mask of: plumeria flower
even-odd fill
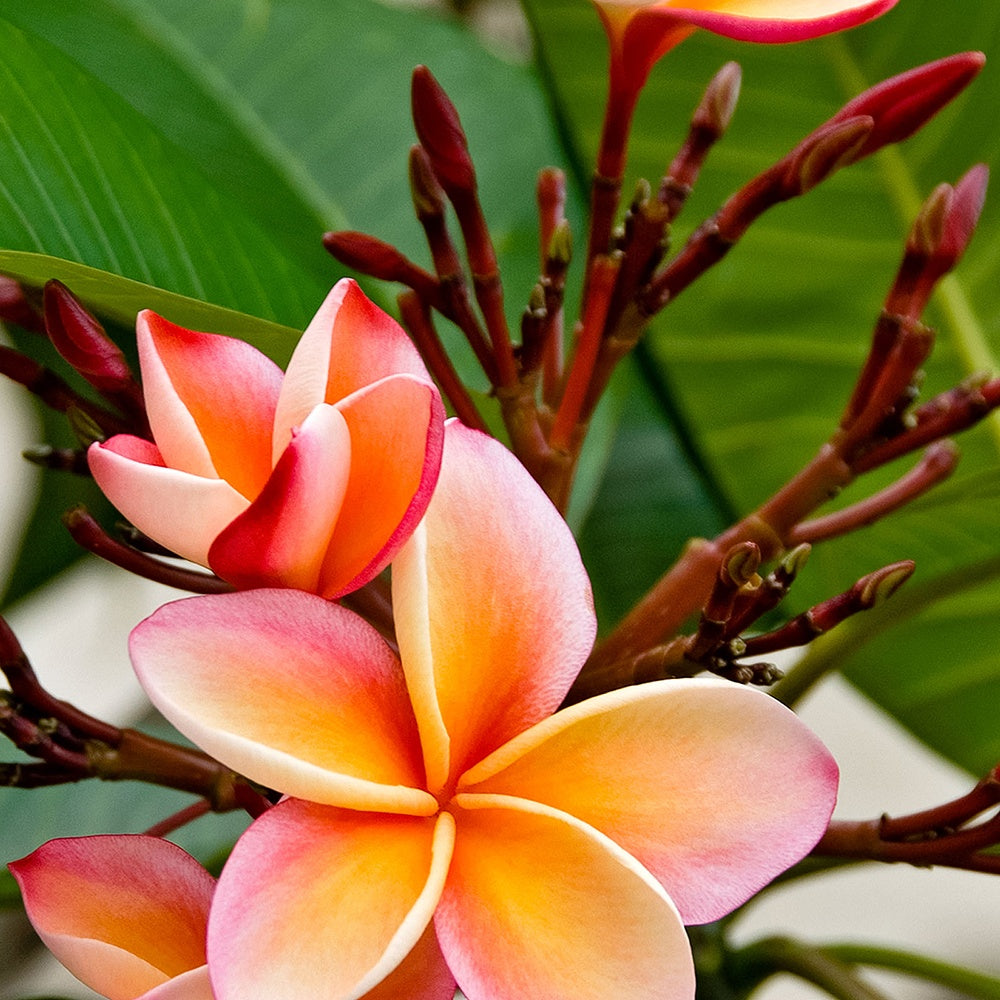
[[[239,588],[262,586],[295,587],[333,599],[361,586],[382,570],[412,531],[429,502],[440,463],[444,415],[441,399],[416,351],[400,326],[365,297],[355,282],[345,279],[336,285],[301,338],[285,373],[252,346],[233,338],[184,329],[147,310],[137,318],[137,336],[145,400],[154,442],[123,434],[91,447],[88,456],[93,477],[115,506],[144,533],[177,554],[209,568]]]
[[[763,43],[784,43],[806,40],[853,27],[879,16],[894,6],[897,0],[744,0],[703,0],[699,2],[670,0],[593,0],[604,24],[612,48],[613,72],[623,73],[637,89],[641,87],[653,64],[664,54],[699,27],[736,40]]]
[[[605,179],[620,180],[624,170],[627,139],[636,102],[654,64],[666,53],[699,28],[734,39],[760,43],[783,43],[806,40],[856,26],[889,11],[899,0],[740,0],[594,0],[610,43],[609,92],[596,169]]]
[[[29,919],[48,948],[82,982],[110,1000],[213,1000],[205,957],[206,928],[215,880],[199,863],[171,842],[141,835],[110,835],[53,840],[9,867],[21,889]]]
[[[140,679],[153,701],[179,729],[228,766],[287,796],[248,827],[221,874],[208,926],[208,961],[217,1000],[382,997],[447,1000],[457,985],[470,1000],[690,999],[694,990],[693,965],[683,923],[710,921],[729,911],[810,850],[826,827],[836,794],[837,768],[825,748],[792,713],[767,695],[719,680],[668,680],[618,691],[557,711],[592,645],[596,629],[589,583],[569,528],[516,459],[494,440],[451,421],[446,431],[441,477],[424,519],[392,564],[392,589],[399,655],[359,616],[313,595],[289,590],[263,590],[185,599],[163,607],[133,631],[130,650]]]

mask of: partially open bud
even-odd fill
[[[983,164],[978,164],[970,169],[957,183],[944,220],[944,228],[937,252],[938,264],[948,270],[953,269],[964,253],[973,235],[984,204],[989,177],[989,169]]]
[[[937,283],[958,264],[972,238],[984,203],[989,171],[981,164],[968,171],[956,185],[940,184],[925,201],[909,232],[904,255],[895,282],[886,302],[886,310],[894,314],[918,318],[922,313]]]
[[[445,210],[445,194],[435,175],[429,156],[424,147],[416,145],[411,148],[409,160],[409,175],[411,195],[418,219],[442,215]]]
[[[906,249],[907,253],[918,254],[925,257],[929,257],[938,251],[943,237],[946,219],[950,211],[954,198],[954,189],[950,184],[941,183],[934,190],[924,203],[915,219],[907,238]]]
[[[742,73],[740,65],[733,60],[724,65],[710,82],[692,119],[692,126],[710,130],[716,138],[721,137],[727,130],[737,105],[741,87]]]

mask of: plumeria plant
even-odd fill
[[[0,729],[12,745],[0,772],[6,874],[0,900],[85,987],[110,1000],[520,1000],[739,1000],[784,972],[839,1000],[879,1000],[867,970],[888,967],[970,997],[1000,998],[1000,979],[935,955],[867,943],[811,943],[807,927],[749,939],[739,926],[753,900],[835,868],[889,862],[1000,875],[1000,667],[994,652],[1000,596],[998,378],[987,370],[1000,310],[987,195],[990,123],[971,116],[986,56],[1000,27],[985,0],[963,0],[980,35],[941,52],[931,0],[524,0],[534,67],[499,60],[470,26],[368,0],[188,3],[99,0],[77,11],[45,0],[0,14],[6,81],[0,93],[0,311],[7,334],[0,370],[43,404],[49,440],[26,454],[44,468],[41,497],[8,593],[13,605],[85,552],[179,593],[129,630],[128,655],[151,709],[137,727],[64,700],[0,617]],[[966,793],[901,816],[835,817],[839,766],[795,708],[831,672],[841,672],[924,741],[970,773]],[[13,959],[0,975],[0,1000],[26,997]],[[74,808],[74,785],[100,803],[98,821]],[[743,80],[757,119],[739,132]],[[875,74],[885,50],[906,60]],[[391,87],[406,72],[410,106]]]

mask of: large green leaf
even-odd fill
[[[0,155],[0,241],[6,249],[44,253],[72,260],[255,315],[300,325],[321,297],[326,280],[317,264],[293,258],[266,217],[247,208],[234,192],[212,182],[182,146],[176,145],[108,86],[38,34],[13,24],[8,17],[0,21],[0,42],[5,52],[0,80],[2,104]],[[218,153],[245,156],[245,169],[252,174],[256,165],[245,147]],[[20,10],[46,17],[41,5],[25,5]],[[294,205],[289,193],[278,190],[276,195]],[[304,247],[313,234],[301,236]],[[321,250],[313,255],[324,265]]]
[[[1000,92],[1000,75],[989,65],[972,89],[915,138],[839,175],[803,200],[770,211],[723,263],[669,306],[649,337],[649,359],[666,382],[699,456],[739,511],[757,505],[813,454],[839,416],[900,253],[902,237],[919,202],[940,180],[955,180],[974,162],[996,160],[998,136],[990,124]],[[708,78],[727,59],[737,59],[744,67],[743,95],[730,133],[715,152],[674,236],[677,243],[741,184],[770,163],[861,89],[910,66],[963,49],[999,49],[1000,8],[983,0],[958,0],[944,18],[933,0],[905,0],[881,20],[844,35],[795,46],[753,47],[698,33],[665,58],[655,71],[638,108],[628,176],[658,178],[683,135],[687,118]],[[885,643],[862,647],[841,662],[853,681],[933,746],[974,771],[989,767],[996,753],[994,726],[980,708],[1000,698],[1000,659],[983,651],[995,645],[1000,588],[990,575],[973,595],[948,604],[978,641],[957,642],[954,630],[940,628],[944,610],[916,614]],[[795,595],[796,607],[843,589],[862,573],[903,557],[917,558],[919,581],[930,581],[1000,550],[1000,475],[996,427],[987,425],[962,437],[963,463],[953,482],[900,516],[817,551]],[[605,40],[591,5],[583,0],[525,0],[549,83],[582,179],[586,177],[596,147],[605,82]],[[929,317],[939,328],[939,343],[929,364],[925,395],[940,391],[974,370],[990,365],[1000,337],[1000,297],[993,246],[1000,232],[1000,203],[993,199],[961,271],[940,290]],[[602,502],[622,519],[640,523],[647,501],[639,492],[608,477]],[[649,580],[636,580],[630,565],[610,584],[634,597]],[[661,551],[671,528],[654,526],[638,545]],[[608,546],[607,523],[587,526],[583,541]],[[846,491],[839,503],[856,501],[879,477]],[[895,649],[898,669],[883,673],[887,645]],[[881,627],[892,625],[891,604]],[[905,463],[882,476],[899,475]]]
[[[426,261],[410,202],[405,163],[413,137],[407,89],[413,64],[427,62],[454,94],[479,164],[483,199],[503,261],[510,321],[515,325],[539,267],[533,189],[537,169],[562,157],[532,70],[493,57],[463,28],[440,18],[387,8],[370,0],[287,0],[262,6],[237,0],[201,5],[101,0],[80,8],[50,0],[4,9],[5,70],[20,82],[0,97],[0,246],[18,252],[49,254],[300,329],[341,269],[319,248],[322,230],[346,225],[371,231]],[[266,325],[239,332],[282,362],[291,348],[291,337],[271,338]],[[443,330],[467,378],[482,389],[485,384],[453,331]],[[114,313],[163,301],[164,296],[133,286]],[[597,443],[580,478],[585,485],[597,483],[606,448]],[[205,329],[215,328],[189,303],[171,318]],[[46,534],[34,531],[35,542],[46,546]],[[384,289],[368,288],[389,305]],[[607,443],[612,422],[598,436]],[[19,262],[5,264],[23,277]]]

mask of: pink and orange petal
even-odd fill
[[[839,772],[827,749],[793,713],[763,693],[716,679],[662,681],[617,691],[591,699],[551,716],[463,775],[458,791],[522,796],[562,810],[602,831],[642,863],[666,888],[687,924],[709,922],[731,911],[810,851],[826,828],[836,799]]]
[[[607,1000],[610,996],[631,1000],[673,1000],[694,995],[694,972],[688,941],[676,910],[662,887],[622,848],[572,817],[533,803],[504,796],[459,794],[455,799],[456,833],[454,857],[435,920],[441,948],[463,992],[473,1000],[518,1000],[528,996],[542,1000]]]
[[[393,564],[393,598],[400,652],[424,743],[430,788],[449,783],[474,762],[557,708],[590,651],[596,630],[590,586],[574,540],[565,522],[513,455],[495,441],[454,421],[448,423],[440,480],[423,522]],[[539,558],[544,558],[544,572],[538,572]]]
[[[361,998],[401,965],[420,942],[426,950],[414,960],[435,966],[434,954],[424,937],[443,888],[454,842],[454,824],[450,815],[415,817],[335,809],[289,799],[262,816],[239,841],[220,879],[209,924],[208,947],[213,983],[220,1000],[265,996],[270,1000],[298,1000],[302,997]]]
[[[304,589],[333,599],[363,585],[384,569],[425,511],[439,469],[445,412],[436,388],[402,328],[368,300],[354,282],[346,279],[335,286],[307,330],[285,374],[255,348],[233,338],[187,330],[147,311],[139,316],[137,329],[145,397],[154,444],[120,435],[92,446],[88,454],[93,476],[119,510],[144,533],[177,554],[208,567],[237,588],[276,586]]]
[[[140,681],[155,704],[180,730],[226,765],[265,785],[311,801],[362,809],[376,809],[425,815],[436,811],[436,803],[423,788],[423,772],[414,718],[396,656],[368,623],[339,606],[299,591],[279,589],[190,598],[165,605],[132,632],[130,650]]]
[[[352,460],[352,434],[338,409],[321,403],[307,417],[278,460],[262,489],[250,505],[219,532],[208,551],[208,565],[221,577],[241,589],[265,586],[284,586],[317,593],[321,573],[348,486]]]
[[[426,509],[438,477],[444,437],[445,409],[437,391],[427,381],[401,374],[375,382],[336,404],[351,437],[351,474],[323,561],[317,592],[330,599],[359,588],[386,567],[412,533]],[[372,547],[371,538],[385,539],[380,548]]]

